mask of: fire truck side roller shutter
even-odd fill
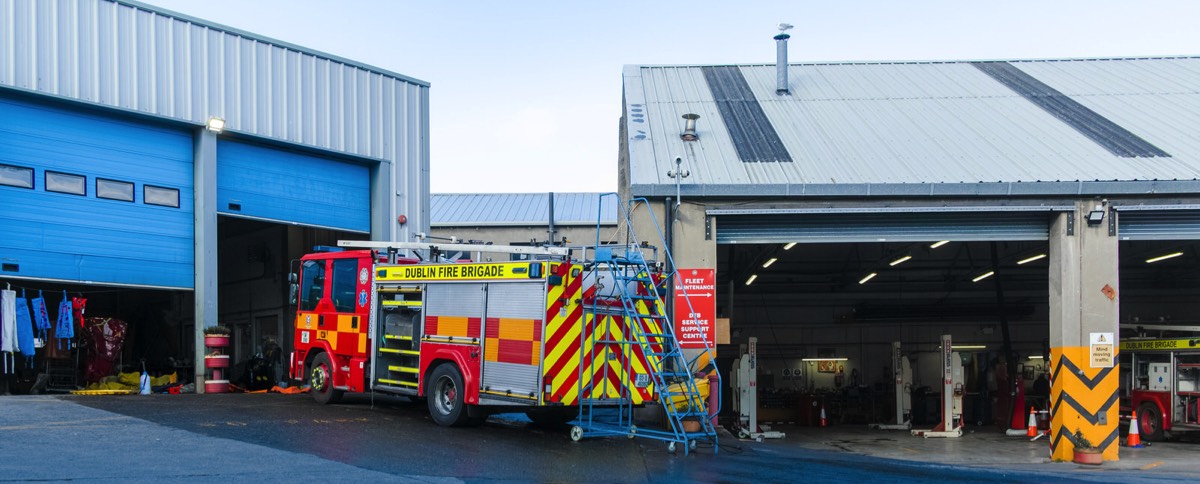
[[[488,290],[487,315],[485,323],[484,355],[482,385],[485,394],[504,395],[527,398],[538,394],[540,387],[540,367],[543,356],[543,322],[546,304],[545,285],[535,283],[491,283]]]

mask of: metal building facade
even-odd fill
[[[372,172],[372,238],[408,240],[410,234],[428,229],[428,83],[402,75],[135,2],[123,0],[40,1],[0,0],[0,87],[149,115],[201,126],[211,117],[223,117],[230,132],[359,158],[380,166]],[[409,217],[405,226],[393,222],[400,213]]]

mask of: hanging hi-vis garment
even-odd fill
[[[15,361],[13,355],[17,345],[16,324],[16,291],[4,290],[0,292],[0,361],[0,370],[4,374],[11,374],[15,369]]]
[[[33,325],[28,304],[28,300],[24,297],[24,290],[22,290],[21,297],[16,299],[16,320],[17,350],[27,358],[27,366],[32,368],[35,349],[33,330]]]
[[[63,350],[63,343],[66,339],[66,349],[71,349],[72,341],[74,337],[74,322],[72,316],[73,309],[71,301],[64,289],[63,294],[63,298],[59,306],[57,322],[55,329],[55,334],[58,348]]]
[[[41,291],[39,289],[37,298],[32,299],[33,318],[37,332],[35,336],[44,343],[48,343],[48,331],[51,327],[51,325],[46,306],[46,303]]]

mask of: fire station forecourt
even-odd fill
[[[1011,452],[1011,441],[930,440],[890,434],[833,439],[824,437],[762,442],[728,440],[718,456],[703,452],[672,456],[651,440],[616,438],[571,443],[564,433],[502,418],[479,427],[447,430],[431,422],[422,405],[388,397],[348,396],[346,404],[319,407],[303,396],[269,395],[194,395],[105,398],[85,397],[0,397],[0,425],[19,446],[7,446],[0,473],[11,480],[93,480],[101,482],[136,482],[246,480],[305,482],[317,481],[438,482],[497,480],[525,482],[625,482],[692,481],[795,482],[801,474],[807,479],[921,482],[1114,482],[1158,482],[1187,479],[1198,470],[1191,458],[1187,450],[1159,456],[1137,466],[1106,467],[1101,471],[1080,466],[1046,463],[1020,454],[1045,449],[1045,443],[1027,444],[1028,451]],[[79,450],[79,434],[104,435],[105,447],[121,450],[109,452]],[[891,447],[902,460],[861,455],[867,447]],[[1169,462],[1143,471],[1137,469],[1164,460]],[[958,462],[945,459],[944,454],[958,454]],[[45,452],[71,448],[76,452]],[[829,444],[851,448],[850,453]]]

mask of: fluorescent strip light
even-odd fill
[[[1022,265],[1031,262],[1044,258],[1048,255],[1044,254],[1038,254],[1025,259],[1021,260],[1017,262],[1018,265]]]
[[[764,268],[768,268],[778,260],[777,258],[771,258],[765,262],[762,266]]]
[[[1044,356],[1038,355],[1036,356],[1029,356],[1028,359],[1031,360],[1040,360],[1044,359]]]
[[[869,274],[862,278],[859,282],[859,285],[864,284],[872,279],[878,275],[874,272]]]
[[[847,361],[849,358],[803,358],[802,361],[810,362],[815,361]]]
[[[895,266],[912,259],[912,255],[906,255],[904,256],[899,258],[889,263],[889,266]]]
[[[933,243],[930,246],[931,249],[935,249],[949,243],[949,240],[944,240]]]
[[[1183,255],[1183,252],[1177,252],[1169,254],[1152,258],[1146,260],[1146,263],[1152,263],[1181,256]]]
[[[783,249],[785,250],[789,250],[793,248],[793,247],[798,244],[796,242],[792,242],[785,245],[784,245]]]
[[[988,347],[985,345],[952,345],[951,350],[978,350],[985,349]],[[940,349],[943,347],[939,345],[938,348]]]
[[[994,271],[990,271],[974,278],[971,282],[978,282],[991,276],[995,273]]]
[[[744,285],[750,285],[756,280],[757,276],[757,274],[752,274],[747,280]]]

